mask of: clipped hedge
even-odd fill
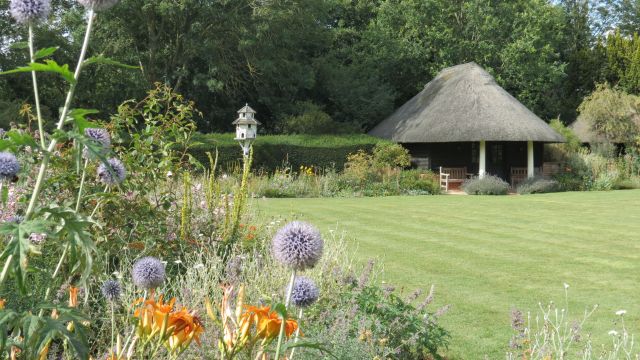
[[[355,135],[263,135],[258,137],[253,145],[254,153],[253,168],[269,172],[282,167],[285,162],[297,170],[301,165],[310,166],[322,169],[333,167],[340,172],[343,168],[348,154],[353,153],[361,149],[370,152],[376,144],[389,141],[362,134]],[[226,171],[238,166],[241,160],[241,149],[238,142],[234,140],[234,134],[199,134],[193,138],[198,144],[190,148],[190,153],[206,167],[209,163],[206,152],[215,153],[216,147],[218,150],[218,161],[220,168]]]

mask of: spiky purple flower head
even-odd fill
[[[2,179],[6,180],[11,179],[16,176],[16,175],[20,170],[20,165],[15,155],[9,152],[0,152],[0,180]]]
[[[109,301],[117,301],[121,294],[121,286],[119,282],[115,280],[106,280],[101,287],[101,291],[104,297]]]
[[[135,285],[146,290],[156,288],[164,282],[165,278],[165,266],[160,260],[154,257],[144,257],[135,262],[132,269],[132,277]]]
[[[101,154],[106,154],[111,145],[111,138],[109,133],[106,129],[100,128],[86,128],[84,131],[85,136],[96,143],[102,147]],[[86,158],[93,158],[94,154],[90,152],[86,147],[83,151],[83,156],[86,160]]]
[[[50,13],[51,7],[50,0],[11,0],[10,5],[10,12],[13,18],[19,23],[26,24],[28,23],[46,19]]]
[[[77,1],[87,9],[92,9],[95,11],[101,11],[106,10],[118,3],[118,0],[79,0]]]
[[[115,185],[120,183],[124,180],[126,176],[126,172],[125,168],[123,164],[119,159],[115,158],[111,158],[107,160],[108,166],[106,163],[102,163],[98,166],[97,173],[99,180],[104,183],[108,185]]]
[[[303,276],[299,276],[295,279],[291,296],[291,300],[294,305],[300,307],[307,307],[316,302],[319,296],[319,291],[314,281],[309,278]]]
[[[282,227],[275,235],[272,241],[272,250],[275,258],[279,261],[295,270],[303,270],[314,267],[322,255],[323,249],[323,241],[320,232],[313,226],[305,222],[297,221],[293,221]]]

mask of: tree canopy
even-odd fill
[[[90,90],[77,100],[79,106],[98,109],[106,119],[123,100],[142,97],[156,82],[165,83],[195,102],[204,115],[199,121],[202,131],[228,131],[237,109],[247,101],[259,112],[258,117],[267,131],[299,132],[305,121],[322,120],[330,133],[340,129],[368,130],[415,94],[443,68],[473,60],[488,70],[506,90],[544,119],[559,117],[566,124],[574,120],[579,103],[594,90],[595,84],[606,81],[632,93],[640,93],[640,42],[634,32],[639,23],[640,1],[636,0],[328,0],[268,1],[246,0],[121,0],[117,6],[98,17],[92,51],[102,53],[121,62],[140,66],[140,71],[98,65],[89,69],[83,86]],[[38,47],[64,44],[54,57],[59,63],[68,63],[80,45],[83,13],[73,0],[54,0],[53,19],[35,30]],[[3,45],[0,49],[0,69],[6,70],[27,62],[26,51],[10,47],[26,39],[26,29],[12,21],[7,10],[9,0],[0,0],[0,31]],[[17,120],[16,109],[32,98],[28,74],[0,78],[0,127]],[[43,75],[41,93],[46,115],[54,116],[63,95],[59,79]],[[324,132],[321,127],[315,126],[313,132]],[[604,27],[618,30],[605,32]]]

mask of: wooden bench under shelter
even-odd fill
[[[440,181],[440,185],[443,190],[448,191],[450,184],[459,187],[467,178],[467,167],[439,167]]]
[[[561,171],[561,167],[560,163],[554,162],[544,162],[542,167],[535,168],[533,173],[537,176],[543,175],[541,176],[546,179],[550,179]],[[510,173],[511,187],[515,189],[517,186],[527,179],[528,175],[526,167],[512,167]]]

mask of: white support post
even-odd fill
[[[483,178],[486,174],[486,141],[480,141],[479,148],[479,178]]]
[[[528,141],[527,144],[527,156],[528,154],[527,163],[527,174],[528,178],[533,178],[535,174],[534,173],[534,146],[533,141]]]

